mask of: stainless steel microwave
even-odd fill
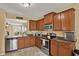
[[[53,30],[53,24],[45,24],[44,26],[44,30]]]

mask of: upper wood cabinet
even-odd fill
[[[62,12],[58,13],[54,15],[54,31],[74,31],[75,25],[75,15],[74,11],[76,11],[72,8],[67,10],[66,10]]]
[[[29,30],[33,30],[33,31],[37,29],[36,26],[36,21],[32,20],[29,20]]]
[[[44,19],[43,17],[42,19],[38,20],[37,23],[37,30],[42,31],[43,31]]]
[[[74,31],[75,29],[75,12],[74,14],[75,9],[72,8],[58,13],[56,13],[52,12],[45,15],[44,14],[44,18],[37,21],[31,20],[29,22],[29,30],[39,30],[43,31],[44,29],[44,25],[47,24],[52,24],[53,25],[53,29],[51,30],[58,31]]]
[[[75,13],[74,12],[75,10],[73,8],[62,12],[61,11],[61,16],[62,26],[62,30],[65,31],[74,31],[74,30],[75,26],[74,28],[75,24],[74,25],[75,21]]]
[[[45,15],[44,16],[44,24],[53,24],[54,16],[54,14],[56,13],[52,12],[50,13],[49,13]]]
[[[54,15],[54,31],[58,31],[62,30],[62,24],[61,26],[62,22],[61,24],[61,18],[59,17],[61,17],[60,13],[58,13]]]

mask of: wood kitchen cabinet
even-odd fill
[[[60,16],[61,18],[61,14],[59,13],[58,13],[54,15],[54,31],[61,31],[62,29],[62,25],[61,20]]]
[[[66,10],[59,13],[56,13],[54,16],[54,31],[74,31],[75,25],[75,15],[74,11],[76,11],[72,8],[67,10]]]
[[[29,37],[30,41],[30,46],[35,46],[35,37],[33,36],[31,36]]]
[[[36,46],[40,48],[41,46],[41,38],[37,37],[36,36],[35,45]]]
[[[25,48],[30,47],[30,42],[29,37],[26,37],[25,40],[24,44],[25,42]]]
[[[70,9],[69,9],[65,11],[61,12],[61,16],[62,26],[62,30],[65,31],[74,31],[75,26],[74,28],[75,24],[75,15],[74,11],[76,11],[72,8]]]
[[[19,37],[18,40],[18,48],[20,49],[25,48],[25,42],[24,44],[25,40],[23,37]]]
[[[37,24],[36,26],[38,31],[40,30],[40,19],[39,21],[38,19]]]
[[[58,45],[57,41],[53,40],[52,42],[51,40],[51,45],[49,46],[51,46],[50,50],[50,54],[56,56],[58,55]]]
[[[34,46],[35,46],[35,37],[33,36],[30,36],[26,37],[19,37],[18,40],[18,48],[20,49],[29,47]]]
[[[37,29],[36,26],[36,21],[32,20],[29,20],[29,30],[31,31],[35,31]]]
[[[74,42],[70,42],[62,40],[51,40],[51,44],[50,42],[51,45],[50,50],[50,54],[54,56],[71,56],[73,51],[74,51],[75,47],[75,43]]]
[[[59,47],[59,55],[62,56],[68,56],[72,55],[72,50],[68,47],[64,47],[68,45],[64,45],[60,44],[62,45]]]
[[[43,31],[44,22],[44,18],[43,18],[37,21],[37,30],[42,31]]]
[[[49,13],[45,15],[44,16],[44,24],[53,24],[54,16],[54,14],[56,13],[52,12],[50,13]]]

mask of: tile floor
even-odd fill
[[[31,47],[29,48],[22,49],[15,51],[6,53],[5,56],[49,56],[47,55],[38,48],[36,47]]]

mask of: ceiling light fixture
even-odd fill
[[[28,7],[32,4],[28,3],[23,3],[21,4],[25,7]]]

